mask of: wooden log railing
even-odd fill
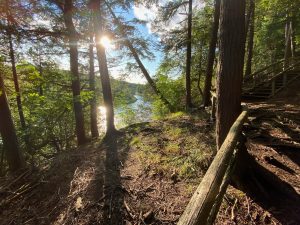
[[[282,59],[278,61],[269,65],[268,65],[249,75],[245,75],[244,80],[243,78],[244,82],[250,80],[251,80],[258,76],[262,74],[262,73],[265,74],[269,73],[269,72],[274,70],[274,68],[281,67],[283,67],[284,59]],[[279,65],[281,66],[278,66]]]
[[[268,81],[279,74],[282,74],[288,71],[292,70],[297,66],[299,65],[299,61],[300,59],[295,57],[293,58],[289,58],[287,63],[285,59],[283,59],[277,62],[263,68],[249,75],[244,77],[243,81],[244,83],[243,88],[244,90],[248,90],[254,88],[255,86],[267,81]]]
[[[272,91],[272,96],[273,96],[283,88],[286,87],[287,84],[291,82],[299,76],[300,75],[293,77],[295,78],[288,81],[287,80],[286,73],[300,67],[300,62],[297,62],[290,66],[286,68],[286,69],[270,78],[269,81],[271,85]],[[278,79],[283,79],[283,86],[281,87],[276,88],[276,80]]]
[[[247,118],[248,114],[248,110],[245,108],[236,120],[230,129],[226,138],[220,149],[218,151],[214,159],[199,185],[193,195],[184,212],[180,218],[177,225],[205,225],[212,224],[219,210],[220,205],[227,188],[230,179],[230,175],[233,170],[234,166],[236,147],[241,133],[242,127]]]

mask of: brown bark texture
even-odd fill
[[[16,67],[16,60],[13,42],[13,39],[12,34],[10,28],[6,29],[6,34],[8,39],[9,47],[9,55],[11,63],[12,72],[14,84],[16,95],[16,100],[19,117],[21,126],[24,130],[26,128],[26,124],[23,110],[21,96],[18,78]],[[12,26],[14,22],[14,20],[11,14],[10,13],[10,1],[6,1],[5,8],[6,6],[5,12],[6,10],[6,19],[8,27]]]
[[[87,139],[85,134],[84,119],[83,109],[82,105],[80,101],[80,90],[81,92],[80,83],[80,79],[78,65],[78,35],[75,28],[72,18],[73,12],[73,0],[65,0],[64,3],[63,12],[64,22],[68,33],[69,43],[70,64],[70,68],[72,80],[72,85],[71,83],[73,98],[73,103],[75,118],[76,129],[76,133],[78,145],[81,145],[87,142]]]
[[[90,117],[91,131],[92,137],[98,137],[99,135],[98,129],[97,114],[97,103],[95,94],[95,78],[94,59],[94,50],[93,35],[90,36],[89,53],[89,67],[90,65],[89,72],[89,77],[90,91],[94,92],[93,93],[93,96],[91,100],[90,107]]]
[[[210,102],[210,95],[211,87],[212,83],[213,69],[215,58],[215,53],[218,37],[219,22],[220,12],[220,0],[215,0],[214,19],[211,37],[209,48],[208,60],[207,65],[206,71],[205,84],[203,94],[203,104],[204,106],[208,106]]]
[[[8,100],[6,95],[2,73],[0,70],[0,132],[2,139],[4,147],[5,153],[10,171],[15,171],[22,168],[25,164],[23,156],[19,147],[19,145],[14,125],[13,120],[9,106]]]
[[[249,30],[248,38],[247,55],[247,60],[246,65],[245,76],[249,76],[251,74],[252,70],[252,65],[253,51],[254,39],[255,13],[255,0],[250,0],[250,7],[249,5],[250,11],[249,9],[250,13]]]
[[[243,71],[245,48],[245,0],[222,0],[221,4],[220,19],[220,50],[219,73],[217,79],[217,106],[216,121],[217,143],[218,150],[225,139],[230,128],[240,113],[241,111],[241,101],[242,85]]]
[[[191,86],[191,71],[192,47],[192,5],[192,0],[189,0],[188,22],[187,43],[186,60],[186,108],[192,108]]]
[[[116,129],[114,123],[114,115],[113,100],[110,81],[108,69],[107,65],[107,61],[106,54],[104,46],[101,45],[101,38],[104,33],[104,22],[102,13],[101,9],[102,5],[101,3],[105,3],[98,0],[93,0],[90,4],[93,14],[93,18],[95,30],[97,56],[100,69],[100,76],[103,94],[104,105],[106,109],[106,134],[108,135],[116,131]]]

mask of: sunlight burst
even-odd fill
[[[113,49],[114,47],[114,45],[112,43],[110,38],[106,36],[103,36],[100,41],[100,43],[104,48],[109,49]]]
[[[107,111],[105,106],[102,106],[98,107],[98,108],[100,112],[101,117],[104,118],[106,117],[106,111]]]

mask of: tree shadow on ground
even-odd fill
[[[68,225],[69,216],[74,218],[75,210],[71,209],[74,205],[74,200],[77,196],[77,194],[84,190],[86,186],[81,186],[79,190],[75,190],[76,184],[75,180],[79,180],[80,172],[82,170],[86,171],[85,168],[90,168],[93,164],[93,159],[89,156],[93,155],[89,149],[94,149],[99,144],[96,142],[92,142],[75,150],[64,152],[59,155],[52,161],[50,166],[43,171],[34,171],[33,176],[39,177],[38,185],[32,191],[25,193],[19,198],[7,205],[4,210],[0,210],[0,224],[41,224],[52,224],[59,221],[66,222]],[[31,178],[27,178],[28,181]],[[83,181],[82,183],[88,183]]]
[[[241,182],[234,184],[240,189],[250,196],[261,206],[268,211],[283,225],[293,225],[300,224],[300,198],[299,193],[295,190],[293,186],[288,183],[284,180],[294,183],[298,183],[299,178],[295,175],[298,170],[296,166],[300,166],[300,153],[298,145],[295,141],[299,143],[299,132],[294,128],[299,127],[300,123],[299,112],[300,108],[299,101],[299,86],[300,78],[291,83],[288,90],[280,92],[273,98],[266,101],[249,102],[250,110],[250,117],[255,117],[251,120],[250,131],[245,131],[249,136],[253,135],[250,139],[254,140],[254,144],[264,145],[252,151],[258,158],[267,154],[271,164],[291,173],[289,175],[284,172],[279,177],[264,167],[264,161],[260,165],[251,154],[245,154],[246,150],[243,151],[240,162],[239,168],[243,168],[246,170],[235,172]],[[292,163],[288,163],[279,165],[275,160],[280,156],[272,157],[275,152],[288,157]],[[274,153],[265,154],[265,146],[271,147],[274,151]]]
[[[126,160],[129,149],[129,144],[136,128],[133,126],[120,135],[115,135],[100,141],[94,141],[75,150],[63,153],[52,162],[47,171],[41,174],[42,180],[37,188],[7,206],[4,210],[0,212],[0,224],[37,224],[41,225],[45,224],[91,224],[120,225],[124,224],[124,191],[121,185],[121,181],[120,168]]]
[[[73,188],[78,190],[74,195],[67,205],[71,205],[65,213],[67,218],[64,220],[65,224],[91,224],[120,225],[124,224],[125,213],[124,206],[124,196],[125,192],[121,183],[121,175],[120,173],[121,167],[126,160],[128,152],[130,148],[129,145],[132,136],[125,133],[115,134],[111,135],[105,138],[95,146],[93,146],[93,154],[89,154],[90,159],[92,163],[80,173],[85,174],[92,172],[84,187],[84,179],[82,183]],[[76,209],[78,198],[82,199],[82,208]],[[83,164],[87,162],[87,157],[82,162]],[[67,207],[65,203],[63,207]],[[58,213],[62,214],[62,210]]]
[[[274,150],[280,154],[284,154],[285,155],[292,161],[300,167],[300,148],[285,146],[271,146]]]
[[[87,221],[93,221],[93,219],[97,214],[97,210],[94,208],[99,206],[98,204],[102,195],[96,197],[95,193],[103,192],[102,186],[96,184],[103,183],[103,178],[99,179],[98,175],[103,174],[104,169],[105,155],[104,149],[99,148],[99,141],[94,141],[77,149],[73,152],[69,153],[57,164],[53,164],[49,174],[50,189],[58,194],[58,200],[54,208],[49,215],[49,223],[44,224],[77,224],[81,222],[85,225]],[[53,174],[54,174],[57,179],[53,179]]]
[[[271,213],[281,224],[286,225],[295,225],[300,224],[300,196],[294,189],[291,185],[286,182],[282,180],[275,174],[274,174],[262,166],[258,163],[256,161],[252,155],[248,154],[247,155],[243,149],[243,153],[240,154],[240,165],[237,165],[238,168],[246,168],[248,169],[238,171],[233,175],[233,180],[238,180],[238,182],[234,182],[234,186],[243,191],[262,207],[267,211]],[[243,165],[246,161],[248,166]]]
[[[120,159],[118,149],[118,143],[119,136],[113,136],[106,139],[102,144],[102,145],[106,152],[105,168],[104,177],[104,194],[105,198],[103,210],[104,215],[103,216],[103,224],[112,225],[119,224],[123,224],[123,220],[124,216],[123,214],[124,196],[124,191],[121,184],[120,168],[122,159]]]
[[[95,212],[87,224],[121,225],[125,223],[126,216],[124,212],[126,211],[124,204],[124,196],[127,192],[122,185],[121,169],[127,159],[128,153],[130,149],[130,143],[134,135],[138,132],[140,128],[145,126],[148,123],[141,123],[132,125],[126,128],[126,133],[122,129],[120,133],[105,137],[97,148],[105,153],[104,160],[100,155],[96,161],[96,171],[95,184],[91,184],[91,189],[93,189],[93,198],[97,199],[97,204],[93,206]]]
[[[280,155],[284,155],[286,156],[293,162],[300,167],[300,147],[291,143],[286,143],[282,141],[282,139],[271,136],[268,132],[264,132],[264,136],[262,137],[257,137],[252,139],[255,140],[256,143],[262,144],[271,148],[275,151]]]
[[[293,128],[300,127],[300,121],[299,112],[297,111],[286,112],[286,111],[278,113],[268,111],[268,108],[261,108],[251,112],[251,116],[255,116],[255,119],[251,121],[251,125],[246,128],[249,129],[245,132],[251,135],[251,133],[258,134],[257,136],[251,138],[256,142],[264,145],[270,147],[280,155],[286,155],[289,159],[300,167],[300,149],[299,145],[300,141],[300,131]],[[282,134],[287,136],[283,138],[274,136],[270,133],[271,129],[263,126],[262,122],[268,121],[273,128],[280,129]]]

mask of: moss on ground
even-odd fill
[[[152,122],[138,131],[129,143],[131,147],[136,150],[136,156],[146,170],[150,170],[152,173],[178,177],[180,179],[196,178],[201,177],[208,167],[212,159],[215,148],[214,133],[209,125],[206,115],[199,115],[193,116],[182,113],[176,113],[169,116],[164,120]]]

